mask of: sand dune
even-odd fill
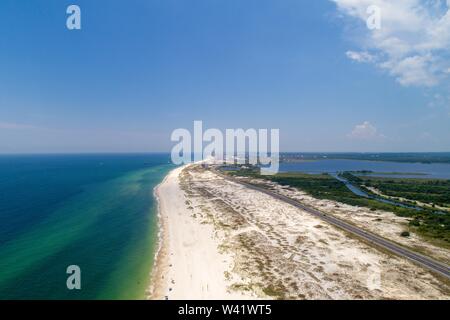
[[[448,299],[450,290],[447,283],[442,282],[427,271],[405,260],[386,254],[354,238],[299,209],[259,192],[226,180],[198,165],[191,165],[173,170],[156,190],[159,201],[162,232],[162,242],[153,276],[153,285],[149,290],[149,297],[155,299],[252,299],[256,298],[297,299]]]

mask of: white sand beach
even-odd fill
[[[151,298],[156,299],[253,299],[257,297],[226,290],[229,284],[224,275],[232,266],[233,260],[231,256],[219,252],[220,241],[215,237],[213,226],[201,223],[192,217],[192,212],[186,202],[186,197],[180,187],[179,175],[186,166],[174,169],[156,189],[156,193],[159,203],[160,227],[162,228],[160,237],[162,241],[158,254],[152,281]]]
[[[381,251],[361,241],[301,210],[262,193],[224,179],[199,165],[190,165],[173,170],[156,189],[159,205],[161,229],[161,246],[158,253],[149,294],[149,299],[383,299],[450,299],[449,283],[408,261]]]

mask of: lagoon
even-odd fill
[[[324,160],[291,162],[284,162],[280,163],[280,172],[300,172],[314,174],[328,173],[333,174],[345,171],[374,171],[371,175],[376,176],[403,178],[442,179],[450,179],[450,164],[446,163],[413,163],[399,162],[377,161],[355,160],[328,159]]]

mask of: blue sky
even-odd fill
[[[376,0],[386,14],[384,29],[376,34],[366,29],[362,10],[368,1],[340,0],[126,0],[69,1],[57,0],[33,1],[1,0],[0,8],[0,153],[169,151],[173,144],[170,140],[171,131],[178,128],[192,128],[193,120],[202,120],[205,128],[280,128],[281,151],[450,151],[450,86],[446,74],[450,73],[448,38],[433,38],[433,43],[419,32],[425,28],[439,34],[447,29],[447,2],[437,0],[432,19],[418,15],[419,10],[399,18],[397,12],[407,12],[422,4],[417,0],[404,0],[405,7],[384,7],[386,0]],[[82,30],[69,31],[66,27],[66,7],[71,4],[80,5],[82,12]],[[406,49],[400,53],[387,45],[405,35]],[[417,26],[404,31],[409,22]],[[436,21],[427,27],[423,21]]]

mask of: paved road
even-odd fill
[[[262,192],[279,200],[283,201],[309,213],[331,224],[371,243],[377,246],[387,250],[399,256],[410,260],[415,263],[447,278],[450,278],[450,270],[449,266],[434,260],[426,256],[417,253],[404,247],[355,226],[333,216],[327,215],[320,211],[304,205],[297,201],[288,197],[262,187],[245,182],[220,173],[216,171],[214,171],[224,178],[231,181],[244,185],[250,189]]]

